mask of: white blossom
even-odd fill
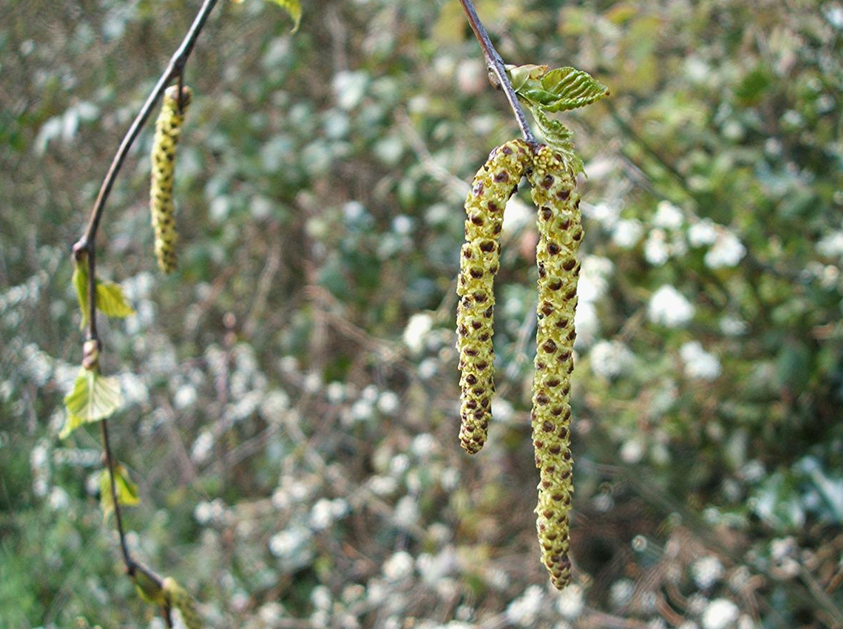
[[[345,397],[346,389],[345,384],[339,381],[331,381],[326,387],[325,391],[327,399],[331,404],[336,405],[343,401]]]
[[[681,210],[677,206],[666,200],[662,200],[657,206],[656,213],[653,218],[653,225],[670,230],[676,230],[683,226],[684,218]]]
[[[398,551],[386,560],[383,565],[383,572],[385,577],[391,581],[400,581],[408,577],[412,574],[414,567],[414,561],[411,555],[405,551]]]
[[[608,203],[588,204],[584,203],[582,206],[584,215],[594,220],[607,229],[612,229],[618,220],[620,215],[621,208],[617,205],[613,203]]]
[[[392,415],[396,413],[400,407],[400,399],[396,393],[391,391],[385,391],[380,395],[377,403],[377,407],[380,412],[385,415]]]
[[[395,493],[398,488],[398,483],[394,478],[387,476],[373,476],[369,482],[369,487],[373,493],[379,496],[387,496]]]
[[[665,232],[661,229],[655,229],[650,232],[644,246],[644,253],[646,261],[654,266],[661,266],[665,264],[670,256],[670,251]]]
[[[706,351],[698,341],[691,341],[682,345],[680,349],[680,355],[684,363],[684,372],[687,377],[704,380],[712,380],[717,378],[721,373],[722,369],[718,358],[714,355]]]
[[[424,313],[420,313],[412,315],[407,324],[403,333],[403,341],[413,354],[420,354],[424,348],[425,344],[425,337],[429,334],[433,327],[433,319],[431,315]]]
[[[311,508],[309,523],[313,530],[318,531],[324,530],[330,526],[333,520],[331,510],[330,500],[325,499],[321,499]]]
[[[558,613],[568,620],[573,620],[580,616],[584,608],[584,600],[582,588],[576,584],[572,584],[565,588],[558,596],[556,605]]]
[[[436,359],[432,358],[425,358],[419,365],[417,373],[422,380],[428,380],[434,376],[438,370],[438,364]]]
[[[620,579],[611,586],[609,596],[613,606],[618,607],[622,607],[626,605],[631,601],[635,588],[634,582],[630,579]]]
[[[739,336],[745,334],[748,329],[748,325],[745,321],[734,315],[724,315],[720,321],[720,329],[725,336]]]
[[[702,624],[705,629],[726,629],[734,624],[737,620],[739,616],[739,609],[733,602],[727,599],[721,598],[713,601],[708,605],[702,616]]]
[[[531,627],[535,626],[541,607],[544,594],[541,588],[537,585],[533,585],[528,587],[522,595],[511,602],[507,608],[505,613],[508,621],[513,624],[524,627]]]
[[[599,333],[600,329],[600,324],[596,308],[592,302],[584,301],[580,301],[576,307],[575,318],[575,326],[577,333],[577,337],[575,343],[578,346],[586,346],[592,343]]]
[[[645,450],[645,445],[641,439],[634,438],[624,442],[624,443],[620,450],[621,459],[628,464],[634,464],[639,462],[643,457]]]
[[[203,430],[194,442],[191,452],[191,459],[197,463],[202,463],[206,461],[211,452],[214,445],[214,438],[213,433],[209,430]]]
[[[590,352],[591,368],[594,373],[605,378],[614,378],[626,372],[633,364],[634,360],[634,356],[627,346],[623,343],[619,341],[611,341],[601,340],[594,345]]]
[[[398,527],[408,528],[417,525],[420,515],[416,500],[410,496],[404,496],[397,503],[394,511],[393,520]]]
[[[195,403],[198,397],[195,387],[189,384],[182,384],[176,391],[173,397],[173,403],[176,409],[181,410],[189,407]]]
[[[715,223],[709,219],[703,219],[692,224],[688,231],[688,240],[693,247],[700,247],[713,244],[717,238],[717,231]]]
[[[694,316],[695,308],[683,295],[672,286],[664,285],[653,294],[648,304],[648,315],[651,321],[669,327],[679,327],[689,322]]]
[[[584,258],[582,262],[580,275],[578,283],[578,299],[581,301],[594,302],[604,296],[608,289],[609,284],[608,281],[612,274],[614,267],[613,263],[607,258],[593,255],[589,255]]]
[[[67,509],[69,505],[69,497],[66,491],[60,487],[53,487],[50,492],[47,500],[50,508],[55,511],[63,511]]]
[[[395,217],[392,222],[392,228],[398,235],[407,236],[413,231],[414,222],[412,218],[402,214]]]
[[[819,254],[826,257],[843,257],[843,231],[833,231],[825,236],[817,242],[816,249]]]
[[[735,235],[726,229],[721,230],[714,245],[709,249],[704,258],[705,265],[712,269],[723,268],[729,268],[737,265],[746,253],[745,247]]]
[[[721,579],[724,573],[724,569],[722,564],[717,557],[710,555],[699,559],[694,562],[691,567],[691,575],[696,585],[702,589],[709,589]]]
[[[311,539],[311,534],[305,527],[295,527],[278,533],[270,538],[269,545],[270,552],[277,557],[282,558],[290,558],[298,554],[307,547]]]
[[[615,225],[611,235],[612,241],[617,246],[625,249],[629,249],[635,247],[642,237],[644,229],[640,221],[633,219],[619,219]]]
[[[311,601],[315,608],[326,610],[330,608],[332,601],[332,597],[329,588],[323,585],[317,585],[312,591],[310,596]]]
[[[414,438],[411,446],[411,450],[416,457],[421,458],[426,458],[433,452],[436,446],[436,439],[429,433],[422,433]]]

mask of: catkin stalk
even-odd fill
[[[583,235],[574,170],[564,158],[543,145],[538,150],[528,177],[532,190],[532,197],[538,211],[539,241],[537,248],[538,279],[537,328],[537,348],[533,391],[532,433],[535,450],[535,462],[540,471],[540,482],[538,486],[537,527],[542,559],[556,588],[563,589],[571,579],[569,519],[573,491],[572,476],[573,461],[570,448],[570,381],[573,368],[574,318],[577,301],[577,283],[580,267],[576,254]]]
[[[486,440],[491,413],[491,402],[494,389],[493,315],[495,301],[493,289],[494,278],[499,268],[500,248],[500,237],[506,203],[514,193],[531,160],[530,149],[523,140],[511,140],[492,151],[486,163],[476,174],[466,201],[465,242],[461,250],[461,261],[457,292],[460,298],[457,315],[458,348],[460,355],[461,417],[460,444],[470,455],[479,452]]]
[[[178,101],[178,87],[172,86],[166,90],[161,111],[156,122],[156,131],[151,156],[152,168],[150,198],[151,218],[155,233],[155,250],[159,268],[165,273],[172,273],[176,267],[176,252],[175,245],[178,237],[175,225],[175,208],[173,198],[173,190],[175,154],[186,110],[191,101],[192,93],[189,87],[183,87],[181,107]]]

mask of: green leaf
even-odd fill
[[[607,87],[587,73],[571,67],[565,67],[550,71],[542,77],[541,82],[543,88],[557,97],[556,103],[550,105],[548,110],[553,112],[564,111],[588,105],[607,96],[609,92]]]
[[[278,5],[286,11],[294,21],[294,27],[291,32],[295,33],[299,28],[302,12],[300,2],[299,0],[266,0]]]
[[[548,112],[566,111],[587,105],[605,97],[609,94],[609,89],[586,72],[570,67],[565,67],[547,71],[547,66],[526,65],[524,66],[507,66],[507,72],[518,97],[531,106],[541,106]]]
[[[108,281],[98,281],[96,289],[97,308],[107,316],[117,318],[124,318],[135,314],[134,310],[126,298],[122,288],[119,284]]]
[[[506,70],[513,88],[516,90],[516,93],[524,87],[529,80],[539,80],[548,70],[548,65],[541,65],[527,64],[519,66],[511,65],[506,66]]]
[[[85,259],[80,260],[76,260],[72,279],[72,283],[76,291],[82,317],[80,328],[84,328],[87,324],[88,316],[88,278],[87,263]]]
[[[126,298],[122,288],[119,284],[108,281],[97,281],[96,292],[96,304],[98,309],[107,316],[117,318],[122,318],[136,314]],[[87,260],[76,260],[72,281],[74,286],[82,315],[81,327],[83,328],[87,325],[88,315],[88,273]]]
[[[583,161],[576,152],[572,140],[572,134],[560,121],[549,118],[542,107],[527,105],[534,118],[546,144],[560,154],[571,166],[575,173],[583,172]]]
[[[577,155],[573,145],[570,132],[560,121],[550,118],[547,114],[570,110],[590,104],[608,95],[608,88],[585,72],[569,67],[558,68],[549,71],[545,65],[525,65],[521,66],[507,66],[507,72],[518,97],[530,111],[546,144],[562,155],[569,162],[576,173],[583,171],[582,159]]]
[[[83,424],[97,422],[110,416],[123,405],[119,382],[116,378],[102,376],[97,370],[82,368],[75,382],[73,390],[63,399],[68,415],[66,422],[59,436],[64,439],[74,430]]]
[[[120,505],[133,506],[140,503],[137,485],[130,480],[127,471],[123,465],[116,463],[114,465],[114,472],[117,501]],[[114,503],[112,498],[110,477],[108,469],[103,469],[100,474],[99,481],[101,506],[103,510],[103,517],[105,522],[114,510]]]

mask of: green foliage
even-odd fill
[[[508,66],[507,71],[518,96],[530,106],[539,108],[545,112],[554,112],[567,111],[588,105],[609,95],[609,89],[586,72],[570,67],[557,68],[548,72],[548,66],[527,65],[525,66]]]
[[[123,465],[115,462],[114,467],[115,486],[118,504],[128,506],[134,506],[140,503],[137,485],[130,479],[127,471]],[[99,477],[100,499],[104,523],[107,522],[109,516],[114,510],[114,503],[111,488],[110,474],[107,468],[101,471]]]
[[[544,65],[507,66],[507,72],[518,97],[531,113],[545,142],[556,151],[562,154],[573,167],[576,172],[581,172],[583,168],[582,160],[573,145],[570,132],[560,121],[550,118],[547,114],[571,110],[588,105],[608,96],[609,92],[608,88],[585,72],[571,67],[564,67],[548,71],[548,66]]]
[[[114,282],[98,280],[96,287],[96,307],[107,316],[115,318],[124,318],[135,314],[134,310],[125,297],[122,287]],[[84,258],[75,262],[72,279],[72,283],[75,289],[82,317],[80,329],[86,327],[89,309],[88,294],[88,267]]]
[[[119,381],[115,378],[102,376],[97,368],[87,369],[83,367],[79,371],[72,390],[64,399],[67,416],[64,426],[59,435],[60,438],[65,438],[78,427],[88,423],[98,422],[109,417],[123,405]]]

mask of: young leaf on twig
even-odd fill
[[[115,462],[114,467],[115,487],[117,496],[117,500],[120,505],[131,506],[139,504],[140,502],[137,485],[130,480],[126,468],[121,464]],[[103,517],[104,521],[108,519],[109,515],[114,511],[114,504],[111,489],[110,477],[108,469],[103,469],[100,474],[99,480],[100,496],[100,501],[103,512]]]
[[[60,438],[65,438],[74,430],[83,424],[96,422],[108,418],[123,405],[119,382],[116,378],[102,376],[97,369],[89,369],[81,368],[73,389],[63,400],[68,414],[65,425],[59,435]]]
[[[585,72],[569,67],[558,68],[548,71],[548,66],[527,64],[522,66],[507,66],[507,72],[517,96],[530,111],[547,145],[562,156],[574,169],[575,173],[583,171],[582,161],[574,149],[571,133],[563,123],[548,116],[547,114],[570,110],[590,104],[605,97],[609,94],[608,88]]]
[[[96,290],[96,307],[108,317],[121,318],[134,315],[135,311],[129,303],[125,296],[122,288],[119,284],[108,281],[97,281]],[[87,262],[83,259],[76,261],[72,280],[77,296],[82,315],[81,329],[86,327],[89,309],[88,304],[88,275]]]
[[[548,112],[566,111],[587,105],[603,98],[609,94],[608,88],[586,72],[570,67],[565,67],[547,71],[547,66],[527,65],[525,66],[508,66],[507,70],[517,95],[528,105],[540,107]]]

